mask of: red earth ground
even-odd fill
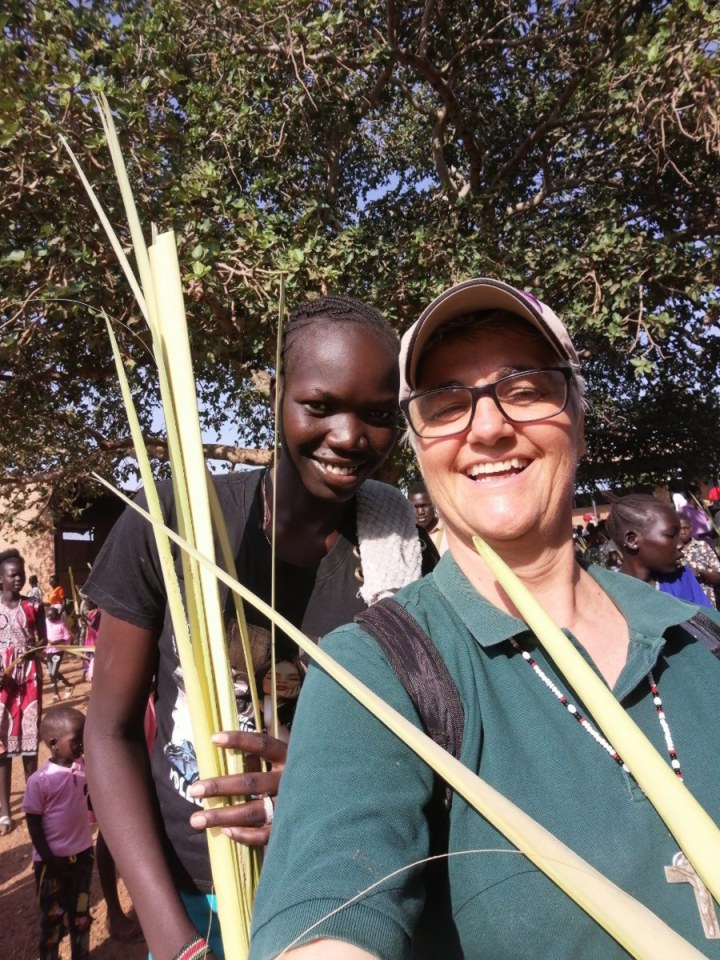
[[[25,783],[20,758],[13,760],[11,806],[15,829],[8,835],[0,838],[0,953],[3,960],[38,960],[38,919],[31,862],[31,845],[21,806]],[[106,908],[96,871],[93,878],[91,902],[93,921],[91,929],[91,954],[94,960],[145,960],[148,951],[142,939],[129,942],[110,939],[106,927]],[[63,673],[76,684],[68,703],[85,712],[90,686],[81,679],[81,659],[66,655],[62,667]],[[126,914],[131,913],[131,902],[121,880],[119,884],[120,902]],[[66,937],[60,951],[60,960],[69,960],[71,951]],[[46,683],[43,695],[44,705],[52,704],[53,693]],[[41,744],[40,763],[47,757],[47,749]]]

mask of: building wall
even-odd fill
[[[0,496],[0,551],[12,547],[17,548],[25,559],[27,575],[36,574],[42,589],[47,592],[50,575],[55,571],[55,530],[52,516],[47,508],[46,501],[30,493],[27,499],[27,507],[20,513],[15,516],[7,498]]]
[[[123,508],[122,502],[113,495],[101,495],[82,511],[78,517],[65,517],[55,523],[45,501],[28,494],[26,508],[17,515],[7,498],[0,497],[0,551],[15,546],[24,557],[27,577],[36,573],[41,588],[47,595],[50,575],[57,573],[67,596],[71,596],[70,569],[77,588],[81,587],[88,575],[90,568]]]

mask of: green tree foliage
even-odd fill
[[[149,435],[157,393],[137,309],[57,138],[65,133],[122,231],[119,200],[89,94],[103,88],[113,105],[145,222],[176,228],[187,287],[194,355],[209,429],[227,419],[237,434],[238,448],[213,451],[233,461],[260,462],[266,457],[268,417],[257,379],[272,361],[279,273],[287,274],[289,304],[331,290],[368,298],[402,330],[448,281],[489,274],[517,284],[550,302],[572,328],[584,353],[591,403],[585,482],[686,478],[717,471],[719,300],[717,279],[720,178],[720,13],[710,0],[623,1],[549,0],[309,2],[298,0],[195,4],[187,0],[81,0],[77,2],[10,0],[1,15],[0,168],[4,187],[0,215],[0,387],[5,415],[0,451],[0,478],[17,489],[38,478],[52,483],[59,506],[92,469],[120,473],[130,447],[99,310],[116,318]]]

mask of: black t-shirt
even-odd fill
[[[113,616],[158,633],[158,660],[156,674],[156,701],[157,735],[151,758],[154,782],[166,833],[166,850],[180,887],[210,891],[211,880],[205,835],[190,828],[188,821],[199,802],[187,796],[187,787],[199,777],[183,682],[152,525],[130,508],[125,510],[98,557],[83,591],[92,601]],[[354,521],[343,530],[331,551],[319,563],[303,568],[278,560],[276,572],[276,608],[315,641],[367,607],[359,593],[362,576]],[[261,469],[213,478],[235,554],[238,579],[264,601],[270,602],[271,549],[262,531],[262,502],[260,493]],[[245,615],[254,637],[262,643],[269,626],[267,619],[246,602]],[[171,528],[176,526],[171,483],[157,485],[164,513]],[[277,659],[295,657],[298,647],[279,631],[276,637]],[[432,569],[438,557],[431,544],[423,537],[423,574]],[[227,621],[234,619],[234,609],[229,591],[220,585]],[[183,588],[183,572],[179,548],[172,546],[176,572]]]

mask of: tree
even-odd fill
[[[715,472],[718,458],[710,429],[717,423],[718,287],[714,274],[720,224],[719,13],[709,1],[685,0],[604,3],[600,0],[455,2],[255,0],[246,4],[195,4],[185,0],[105,0],[74,4],[12,0],[3,16],[0,164],[6,188],[1,208],[0,388],[6,412],[0,458],[1,481],[21,492],[29,480],[51,480],[58,508],[93,469],[117,475],[131,450],[99,310],[116,317],[148,434],[152,436],[157,396],[138,312],[57,138],[64,131],[118,224],[121,210],[89,94],[104,88],[115,111],[145,222],[177,229],[189,303],[193,352],[209,428],[228,414],[240,447],[222,454],[249,463],[267,458],[267,418],[256,381],[272,362],[279,274],[287,274],[290,304],[329,289],[368,298],[402,330],[447,282],[473,275],[501,276],[550,302],[573,330],[585,356],[593,412],[588,419],[590,457],[582,478],[627,479],[641,449],[643,479]]]

